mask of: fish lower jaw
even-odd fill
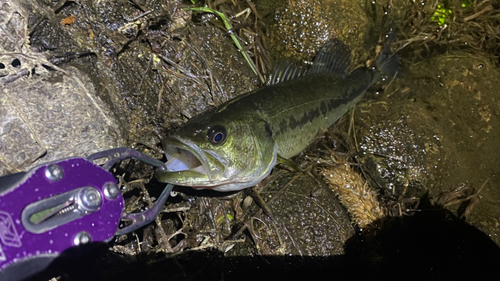
[[[220,192],[230,192],[239,191],[249,187],[251,187],[257,184],[258,182],[257,183],[249,182],[230,182],[226,183],[219,183],[213,184],[215,183],[204,184],[200,183],[186,184],[184,183],[180,184],[176,184],[182,186],[190,187],[196,190],[214,190]]]
[[[194,189],[209,189],[221,192],[230,192],[239,191],[248,188],[252,187],[258,184],[271,173],[272,169],[257,177],[251,177],[251,179],[247,181],[228,181],[225,183],[221,183],[217,185],[211,186],[201,187],[197,187]]]
[[[182,174],[187,171],[182,171],[178,172],[163,172],[164,175],[170,174],[168,176],[169,179],[163,180],[166,182],[181,186],[191,187],[196,190],[214,190],[220,192],[231,192],[238,191],[254,186],[262,181],[262,179],[268,175],[267,172],[265,175],[255,178],[251,180],[242,182],[237,180],[228,179],[220,181],[200,181],[200,178],[196,179],[194,178],[190,179]]]
[[[239,191],[253,186],[257,184],[258,183],[252,184],[254,183],[226,183],[228,184],[224,184],[213,186],[204,186],[206,187],[198,186],[196,187],[192,186],[192,188],[197,190],[208,189],[214,190],[220,192],[230,192]]]

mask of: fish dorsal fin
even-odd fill
[[[330,39],[323,44],[316,56],[310,68],[300,66],[291,62],[283,61],[278,64],[273,70],[268,80],[267,85],[272,85],[299,78],[312,73],[336,73],[344,76],[348,74],[347,70],[351,62],[351,53],[349,48],[341,41],[337,39]]]
[[[287,61],[282,61],[274,68],[268,80],[267,85],[272,85],[291,80],[302,77],[308,73],[308,69],[306,68]]]
[[[308,74],[315,73],[336,73],[342,75],[346,75],[348,74],[347,70],[351,62],[351,53],[349,48],[341,41],[337,39],[330,39],[323,44],[316,56],[311,67],[308,72]]]

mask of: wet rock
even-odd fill
[[[54,72],[37,74],[28,78],[20,79],[3,87],[0,93],[0,105],[3,109],[0,118],[2,123],[1,142],[0,152],[5,171],[11,173],[40,163],[73,156],[86,156],[98,151],[124,145],[123,133],[118,125],[116,118],[106,105],[95,96],[93,86],[84,74],[73,68],[66,69],[71,77],[63,73]]]
[[[440,182],[436,179],[441,173],[443,167],[439,165],[443,157],[440,153],[442,136],[436,126],[435,122],[420,105],[410,100],[392,100],[385,98],[379,101],[370,101],[357,106],[355,116],[355,124],[358,130],[360,154],[359,158],[373,179],[372,186],[384,189],[387,194],[398,197],[404,194],[409,197],[414,196],[419,197]]]
[[[353,61],[358,62],[370,55],[369,50],[372,46],[365,46],[365,42],[369,40],[369,34],[372,24],[362,6],[356,1],[343,0],[341,1],[336,0],[308,1],[284,1],[283,5],[277,9],[274,15],[274,20],[271,26],[269,39],[273,53],[278,60],[291,59],[299,61],[307,60],[311,61],[320,46],[327,40],[333,38],[337,38],[346,42],[353,50]]]
[[[340,255],[344,253],[344,244],[355,232],[348,213],[338,200],[335,193],[324,185],[321,181],[305,174],[300,175],[284,174],[267,187],[261,191],[262,196],[267,200],[276,195],[276,199],[268,205],[273,213],[274,222],[266,215],[262,215],[252,218],[249,231],[259,253],[265,255],[284,255],[329,256]],[[247,244],[236,244],[234,251],[228,252],[228,256],[244,256],[251,255],[255,246]]]
[[[363,163],[377,186],[387,195],[400,196],[420,196],[428,192],[431,197],[437,198],[440,194],[461,192],[469,195],[477,191],[489,180],[478,195],[479,200],[473,204],[472,199],[461,201],[462,205],[450,203],[447,207],[461,215],[468,214],[466,220],[483,231],[499,244],[499,218],[500,211],[496,203],[500,198],[500,192],[495,188],[499,183],[498,167],[500,163],[496,141],[500,136],[500,106],[499,95],[500,83],[497,78],[500,72],[486,57],[459,52],[438,56],[410,66],[408,73],[404,73],[404,79],[396,79],[386,91],[386,96],[369,100],[357,107],[355,117],[360,150],[359,160]]]
[[[211,26],[195,26],[189,31],[181,30],[191,23],[191,16],[180,1],[171,1],[167,3],[147,2],[148,12],[141,11],[137,6],[97,1],[47,5],[44,1],[24,1],[26,10],[9,1],[2,5],[2,19],[9,21],[2,37],[8,39],[2,42],[4,50],[19,53],[15,56],[4,53],[0,59],[0,76],[5,76],[2,81],[13,80],[11,75],[26,76],[32,71],[31,79],[41,79],[54,85],[43,88],[56,98],[53,109],[75,117],[71,124],[58,126],[59,133],[54,135],[67,135],[74,138],[70,141],[63,138],[41,140],[29,123],[21,134],[31,132],[31,140],[16,144],[4,132],[4,139],[0,148],[16,155],[2,156],[8,171],[24,170],[27,165],[43,155],[44,162],[70,155],[86,155],[91,151],[124,145],[135,146],[143,144],[146,148],[142,150],[160,159],[164,155],[155,147],[160,141],[159,136],[182,125],[186,120],[207,109],[237,95],[253,89],[258,83],[258,78],[253,73],[225,31]],[[22,94],[2,99],[10,113],[3,114],[5,118],[16,115],[12,124],[26,121],[14,121],[21,118],[14,109],[26,106],[36,97],[31,93],[25,92],[41,85],[31,81],[31,88],[14,87]],[[90,109],[88,117],[78,115],[78,110],[86,110],[88,106],[81,104],[65,107],[63,101],[72,101],[75,95],[83,95],[82,100],[86,100],[100,108],[96,114]],[[81,125],[93,148],[81,143],[72,130]],[[42,98],[37,103],[38,111],[44,111],[49,107]],[[54,73],[65,69],[71,78]],[[19,98],[18,105],[6,105]],[[55,121],[61,115],[47,116]],[[30,95],[26,102],[20,95]],[[67,91],[69,98],[64,93],[53,95],[60,91]],[[94,118],[91,125],[86,123],[89,118]],[[61,118],[62,124],[71,119]],[[41,120],[46,125],[52,123]]]
[[[0,24],[10,28],[0,30],[0,37],[5,38],[0,45],[0,67],[2,71],[0,95],[0,164],[0,176],[20,171],[38,164],[72,156],[86,156],[94,152],[124,145],[123,132],[119,126],[116,117],[96,94],[94,86],[86,75],[75,68],[69,67],[61,69],[50,63],[44,54],[36,53],[29,49],[27,22],[28,12],[14,3],[2,1],[2,19],[9,22]]]
[[[129,145],[144,144],[152,148],[161,142],[158,135],[176,129],[190,118],[207,109],[237,95],[254,88],[258,81],[231,39],[223,29],[205,25],[201,26],[192,26],[191,13],[185,10],[182,1],[172,1],[164,2],[146,1],[142,10],[136,6],[98,1],[85,1],[77,5],[65,5],[57,14],[50,14],[50,8],[45,8],[46,21],[42,21],[33,31],[31,42],[34,47],[43,51],[50,49],[51,59],[62,64],[70,64],[86,72],[98,89],[97,93],[116,114],[126,134]],[[71,14],[75,17],[74,23],[65,25],[59,23]],[[163,156],[157,151],[151,149],[146,151],[159,159]],[[41,5],[34,1],[36,7]]]

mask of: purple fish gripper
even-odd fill
[[[91,242],[108,242],[116,233],[124,205],[124,199],[116,184],[115,178],[112,174],[91,162],[82,158],[72,158],[41,165],[32,169],[23,175],[18,173],[19,179],[8,185],[0,183],[0,280],[14,280],[11,273],[15,271],[16,278],[29,275],[46,267],[51,260],[70,247]],[[37,264],[30,261],[43,257],[45,262],[38,262],[38,270],[27,264]],[[69,207],[70,201],[77,204]],[[19,264],[24,265],[25,269],[19,268]],[[48,212],[40,212],[49,208]],[[37,213],[41,219],[33,215]],[[57,215],[50,213],[58,211]]]

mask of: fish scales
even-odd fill
[[[297,79],[255,90],[237,98],[222,106],[216,113],[226,113],[228,118],[237,119],[243,117],[247,120],[254,119],[263,119],[262,126],[268,126],[271,134],[277,145],[278,154],[284,158],[290,158],[301,152],[316,136],[319,131],[329,127],[350,109],[354,104],[358,102],[362,95],[371,84],[378,79],[379,72],[366,68],[362,68],[345,77],[335,73],[316,73]]]
[[[305,77],[264,88],[250,97],[258,106],[264,119],[269,126],[276,142],[279,155],[284,158],[290,158],[301,152],[316,136],[319,131],[329,127],[350,109],[353,105],[359,101],[365,91],[377,79],[379,72],[365,68],[356,70],[353,74],[346,77],[333,73],[322,73],[312,74]]]

